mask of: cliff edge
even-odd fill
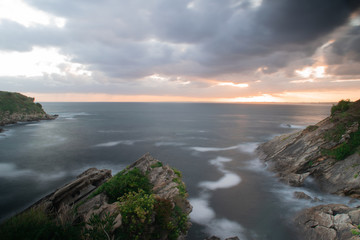
[[[51,120],[57,117],[55,116],[47,114],[43,109],[41,103],[34,103],[34,98],[28,97],[19,93],[8,92],[4,91],[0,91],[0,126],[3,126],[7,124],[13,124],[19,122],[33,121],[46,120]]]
[[[342,101],[337,105],[333,106],[333,110],[330,116],[316,124],[308,127],[304,130],[276,137],[274,139],[259,146],[258,150],[261,159],[267,163],[270,170],[277,173],[281,180],[293,186],[301,186],[307,177],[312,176],[323,191],[335,194],[360,198],[360,135],[359,122],[360,124],[360,100],[355,102]],[[342,109],[336,110],[338,105],[344,105],[348,106]]]
[[[188,201],[185,185],[181,179],[181,173],[177,170],[161,163],[149,154],[145,155],[122,171],[111,177],[111,170],[99,170],[95,168],[91,168],[78,176],[75,180],[43,198],[22,213],[8,220],[0,226],[0,236],[4,239],[184,239],[190,224],[189,217],[192,207]]]
[[[360,130],[359,126],[360,122],[360,100],[353,102],[347,100],[343,100],[331,108],[331,115],[318,123],[314,125],[309,126],[304,130],[280,136],[259,146],[257,150],[261,159],[267,163],[269,170],[275,172],[282,181],[292,186],[301,186],[308,177],[312,177],[322,191],[343,196],[349,196],[360,200]],[[332,204],[328,205],[322,205],[306,209],[297,214],[294,221],[300,232],[303,239],[360,239],[360,208],[351,208],[347,206],[338,204]]]

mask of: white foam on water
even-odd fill
[[[292,187],[280,182],[276,183],[278,184],[273,184],[268,190],[272,192],[278,197],[280,202],[287,205],[293,214],[294,213],[303,209],[325,204],[345,204],[349,206],[354,207],[359,206],[360,200],[358,200],[347,197],[324,193],[316,191],[303,187]],[[318,201],[313,201],[305,199],[297,199],[294,195],[295,192],[303,192],[309,196],[313,199],[318,199]]]
[[[213,165],[217,167],[220,172],[224,173],[224,176],[219,179],[220,180],[214,181],[204,181],[199,183],[199,187],[209,190],[213,190],[225,188],[229,188],[233,187],[237,185],[241,182],[241,177],[236,174],[232,172],[225,169],[224,163],[232,161],[232,159],[224,157],[218,157],[209,161],[211,165]]]
[[[139,142],[135,140],[121,140],[119,141],[114,141],[103,143],[101,143],[94,146],[97,147],[113,147],[121,144],[122,145],[126,145],[131,146],[129,145],[134,145],[135,142]]]
[[[245,162],[245,166],[241,168],[251,171],[256,172],[261,172],[267,174],[265,175],[270,175],[270,174],[267,170],[267,164],[262,161],[258,158],[256,158],[249,161]]]
[[[284,123],[279,125],[281,126],[279,127],[283,128],[298,129],[303,129],[306,127],[301,125],[287,124]]]
[[[210,236],[215,236],[219,237],[223,239],[236,236],[243,240],[244,239],[245,240],[246,238],[243,233],[244,229],[239,223],[222,218],[223,219],[214,219],[207,224],[208,233],[210,233]]]
[[[91,114],[84,112],[71,113],[67,112],[68,113],[61,113],[59,114],[59,118],[63,118],[67,120],[75,120],[76,118],[76,116],[85,116],[94,115],[92,114]]]
[[[205,227],[206,233],[210,236],[215,235],[219,237],[224,239],[230,237],[239,236],[242,240],[246,240],[246,239],[243,233],[244,229],[239,223],[223,218],[220,219],[216,218],[215,212],[209,205],[209,201],[210,195],[203,192],[199,198],[189,199],[190,202],[193,207],[192,213],[191,211],[190,216],[191,221],[201,225]]]
[[[167,146],[173,146],[175,147],[180,146],[184,146],[185,144],[186,143],[176,142],[157,142],[154,144],[156,147]]]
[[[258,142],[249,142],[247,143],[243,143],[233,146],[220,148],[216,147],[190,147],[190,149],[195,151],[202,152],[213,152],[224,151],[235,150],[237,149],[245,153],[254,153],[259,144]]]
[[[242,152],[249,153],[255,153],[256,148],[258,147],[260,143],[258,142],[249,142],[247,143],[239,144],[238,147]]]
[[[11,163],[0,163],[0,178],[2,177],[6,178],[10,178],[24,176],[30,176],[34,175],[34,172],[30,170],[23,170],[17,169],[16,165]]]
[[[210,209],[208,199],[204,198],[198,198],[194,199],[191,199],[189,200],[193,208],[192,212],[190,213],[190,217],[192,221],[197,223],[200,224],[205,224],[209,222],[210,220],[215,218],[215,212],[211,207]]]
[[[25,125],[27,127],[29,127],[38,126],[42,124],[38,123],[30,123]]]
[[[14,130],[10,129],[3,129],[5,130],[1,133],[0,134],[0,140],[6,138],[7,138],[13,135]]]
[[[237,185],[241,182],[241,178],[237,175],[233,173],[225,173],[225,175],[223,177],[216,181],[204,181],[199,183],[199,186],[210,190],[214,190],[218,189],[227,188],[233,187]]]
[[[224,151],[233,150],[238,148],[238,145],[234,146],[232,146],[223,148],[207,147],[190,147],[191,150],[194,150],[200,152],[211,152]]]

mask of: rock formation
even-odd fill
[[[360,119],[360,100],[352,103],[343,100],[333,106],[331,116],[301,131],[279,136],[259,146],[258,151],[260,158],[267,163],[268,169],[276,173],[280,180],[292,186],[301,186],[307,177],[312,177],[322,191],[339,195],[360,198],[360,131],[359,127]],[[340,240],[351,239],[359,239],[360,232],[358,228],[360,217],[360,209],[337,204],[322,205],[304,210],[297,215],[295,222],[303,239],[336,239]],[[318,201],[318,199],[312,199],[304,193],[296,192],[293,197],[297,198]]]
[[[189,215],[193,208],[188,201],[185,186],[181,179],[181,173],[167,165],[164,165],[149,154],[145,155],[121,172],[111,177],[111,170],[99,170],[95,168],[91,168],[78,176],[75,180],[52,193],[37,202],[24,212],[39,210],[49,216],[59,225],[65,226],[69,225],[74,226],[81,232],[81,239],[133,239],[185,239],[187,231],[190,226]],[[122,194],[118,195],[113,200],[113,193],[120,189],[124,190]],[[8,232],[5,221],[3,229],[0,228],[0,232]],[[137,190],[138,186],[145,187]],[[147,185],[151,188],[146,189]]]
[[[360,223],[360,208],[349,208],[348,206],[340,204],[331,204],[327,205],[321,205],[304,210],[298,214],[295,218],[295,222],[299,229],[298,229],[303,239],[321,239],[328,240],[351,239],[360,239],[360,237],[356,234],[360,232],[358,226]]]
[[[51,120],[55,119],[58,115],[50,115],[45,112],[42,107],[40,103],[34,103],[34,98],[31,98],[18,93],[0,91],[0,126],[3,126],[7,124],[13,124],[19,122],[35,121],[44,120]]]
[[[279,136],[270,141],[260,145],[258,149],[261,159],[265,161],[268,165],[269,170],[276,172],[282,181],[292,186],[301,186],[307,177],[312,176],[319,185],[322,190],[326,192],[358,198],[360,197],[360,186],[358,176],[360,172],[360,157],[358,147],[360,132],[359,128],[360,116],[360,100],[351,105],[350,109],[343,113],[335,114],[312,126],[310,126],[303,130],[285,135]],[[349,154],[342,159],[337,159],[337,156],[343,156],[341,151],[348,151]]]

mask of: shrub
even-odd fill
[[[355,153],[358,147],[359,145],[360,147],[360,130],[356,131],[358,132],[354,132],[350,134],[350,138],[348,141],[341,144],[335,148],[330,150],[323,150],[322,153],[324,155],[330,156],[335,158],[337,160],[342,160],[354,153]]]
[[[31,209],[18,215],[13,217],[5,222],[0,226],[0,233],[1,239],[6,240],[14,240],[29,239],[34,240],[61,239],[81,239],[80,234],[81,232],[80,227],[73,226],[69,224],[61,225],[57,225],[55,221],[46,215],[44,211],[40,209]]]
[[[151,168],[163,167],[161,166],[163,166],[162,162],[158,162],[156,163],[152,165],[151,164]]]
[[[125,239],[138,239],[144,236],[149,235],[150,231],[150,227],[153,218],[154,208],[155,199],[153,194],[147,194],[142,189],[137,192],[130,192],[119,198],[120,205],[119,206],[120,212],[122,216],[122,226],[119,235]]]
[[[339,101],[337,105],[333,105],[331,109],[331,115],[333,115],[338,112],[342,113],[348,110],[351,104],[350,100],[348,98],[347,100],[343,100]]]
[[[185,185],[180,178],[175,178],[174,177],[173,182],[177,183],[177,187],[179,191],[180,196],[185,197],[187,196],[186,186]]]
[[[111,214],[107,213],[102,217],[98,215],[92,214],[92,215],[87,223],[90,227],[91,228],[86,229],[84,233],[87,238],[88,236],[88,239],[95,240],[100,240],[109,239],[107,240],[113,239],[112,233],[112,229],[115,223],[116,214],[109,215]]]
[[[92,197],[102,192],[104,192],[109,198],[109,202],[112,203],[116,201],[120,197],[127,193],[132,192],[137,192],[141,189],[146,193],[150,193],[152,188],[151,184],[146,176],[142,174],[140,170],[135,168],[125,173],[123,171],[117,174],[95,191],[91,196]]]
[[[319,128],[318,126],[314,125],[310,125],[304,130],[310,132],[311,132]]]

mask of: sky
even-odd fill
[[[360,98],[360,1],[356,0],[129,0],[0,0],[0,90],[20,92],[33,97],[38,101],[116,101],[217,102],[336,102],[342,99],[356,100]]]

